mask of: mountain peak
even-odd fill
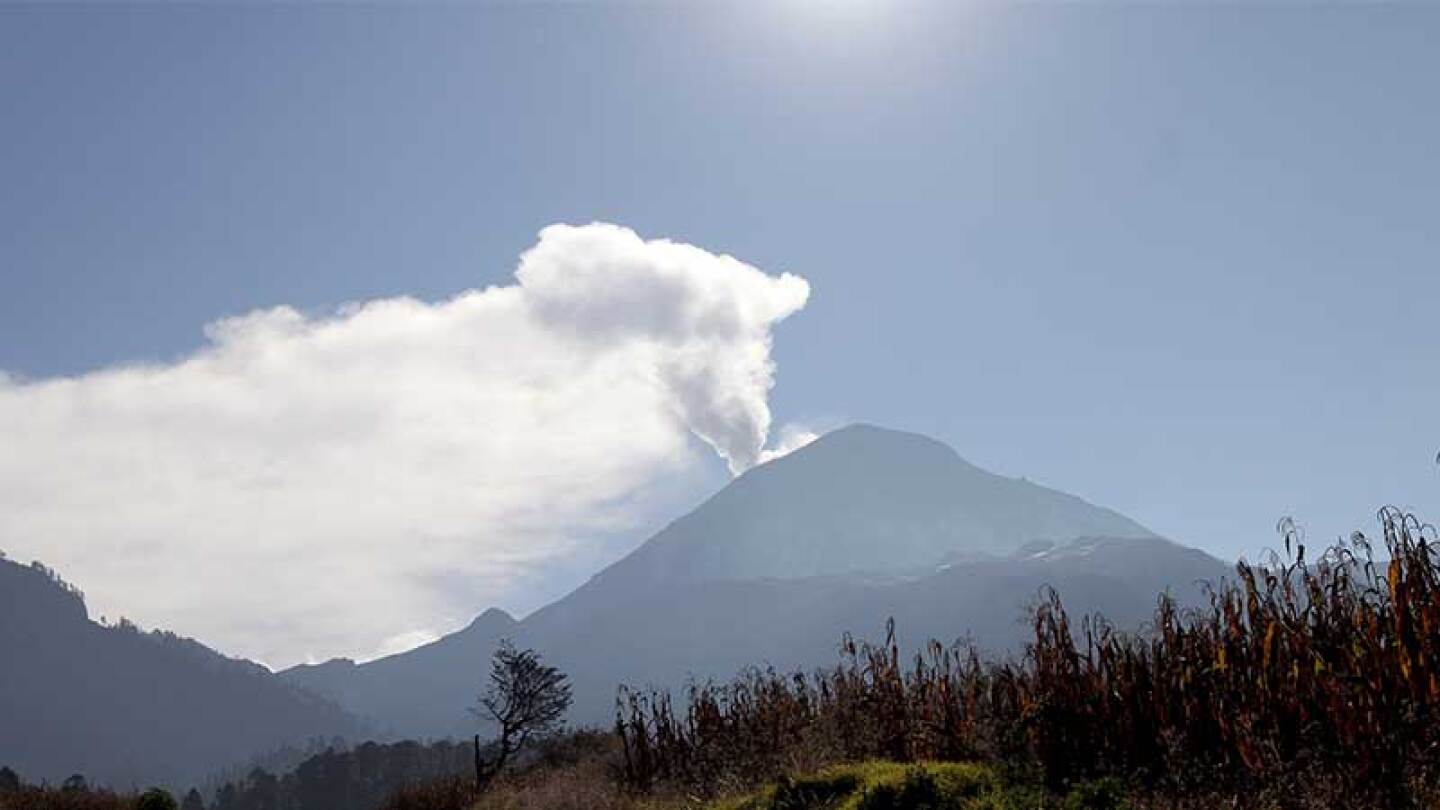
[[[695,510],[671,524],[631,555],[600,575],[607,579],[628,571],[632,576],[731,579],[795,578],[865,574],[896,575],[925,570],[956,555],[1007,556],[1026,543],[1037,541],[1063,542],[1082,536],[1153,537],[1153,533],[1126,517],[1056,490],[990,473],[967,462],[946,444],[922,435],[858,423],[829,433],[801,449],[744,473]]]
[[[85,624],[89,619],[83,596],[76,588],[63,580],[51,569],[36,561],[27,566],[0,556],[0,604],[6,609],[0,610],[0,625],[13,623],[18,626],[36,621],[38,616],[65,617],[66,622],[72,625]]]
[[[855,422],[827,432],[816,439],[816,442],[834,443],[844,441],[906,441],[934,445],[953,453],[947,445],[923,434],[887,427],[865,422]]]
[[[803,460],[813,463],[829,463],[839,460],[854,464],[884,464],[951,463],[960,462],[967,467],[973,467],[947,445],[923,434],[886,428],[866,423],[854,423],[821,435],[809,444],[775,460],[771,465],[789,460]]]
[[[495,607],[491,607],[480,614],[466,627],[464,631],[480,631],[489,632],[504,629],[516,624],[516,620],[504,610]]]

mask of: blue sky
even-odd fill
[[[775,328],[775,421],[823,427],[861,420],[935,435],[981,466],[1056,486],[1123,511],[1164,534],[1229,557],[1273,544],[1276,518],[1292,514],[1319,540],[1373,525],[1373,510],[1388,502],[1434,514],[1440,432],[1440,345],[1433,313],[1440,296],[1439,8],[1419,6],[1020,6],[859,2],[842,7],[794,0],[769,7],[653,5],[405,8],[7,7],[0,11],[0,222],[0,369],[28,381],[184,356],[202,345],[205,323],[280,304],[322,314],[345,302],[406,295],[437,302],[470,288],[509,283],[518,256],[548,223],[606,221],[735,256],[769,273],[795,272],[812,285],[808,306]]]

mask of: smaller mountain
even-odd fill
[[[155,783],[187,788],[210,774],[286,744],[302,743],[316,736],[356,738],[364,728],[336,704],[291,685],[252,661],[228,658],[192,640],[161,632],[143,632],[128,622],[106,627],[90,620],[82,594],[42,564],[24,566],[0,557],[0,762],[32,780],[57,784],[72,773],[83,773],[92,783],[127,788]]]
[[[488,651],[494,649],[501,639],[516,635],[519,623],[503,610],[492,608],[482,613],[464,629],[406,652],[360,664],[348,659],[334,659],[320,664],[296,666],[279,674],[289,682],[344,706],[364,707],[365,716],[382,736],[411,736],[430,737],[463,736],[474,727],[466,710],[476,705],[488,671]],[[416,685],[411,673],[418,670],[432,674],[424,687],[455,698],[449,701],[434,701],[412,692]],[[476,650],[486,650],[485,657],[477,660]]]

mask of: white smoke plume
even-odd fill
[[[321,318],[280,307],[212,323],[204,347],[176,363],[108,369],[76,377],[22,381],[0,376],[0,548],[49,563],[86,590],[94,612],[122,613],[273,664],[383,650],[448,629],[481,605],[516,599],[550,567],[581,552],[586,538],[633,528],[646,495],[696,465],[691,435],[711,446],[736,473],[769,456],[772,328],[807,302],[809,285],[797,275],[770,276],[735,259],[666,240],[645,241],[625,227],[551,225],[521,258],[514,285],[469,291],[435,304],[401,297],[356,304]]]

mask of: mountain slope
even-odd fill
[[[210,773],[281,745],[320,735],[356,736],[360,725],[336,705],[293,687],[255,663],[227,658],[198,643],[164,633],[141,633],[132,625],[105,627],[89,620],[82,596],[41,565],[23,566],[0,558],[0,755],[0,762],[30,779],[57,782],[78,771],[93,781],[123,787],[156,783],[187,787]]]
[[[831,432],[801,450],[747,472],[692,512],[674,522],[605,574],[719,579],[792,578],[854,574],[921,573],[950,556],[1005,555],[1029,541],[1063,541],[1082,536],[1151,537],[1155,534],[1127,517],[1058,491],[989,473],[969,463],[944,444],[924,436],[865,425],[855,425]]]
[[[724,677],[744,665],[767,662],[783,668],[830,664],[842,632],[878,636],[887,617],[895,617],[903,638],[913,643],[967,636],[991,651],[1012,650],[1024,635],[1023,608],[1046,584],[1058,588],[1074,612],[1100,610],[1121,626],[1135,626],[1148,615],[1160,590],[1171,589],[1186,603],[1200,598],[1195,581],[1223,577],[1227,567],[1207,555],[1160,538],[1126,517],[1054,490],[991,474],[969,464],[941,443],[915,435],[860,425],[831,433],[789,456],[753,469],[566,597],[508,627],[491,622],[484,633],[465,630],[419,649],[367,664],[327,664],[281,673],[406,736],[466,735],[474,726],[465,711],[482,687],[489,654],[500,634],[537,649],[572,676],[576,701],[571,720],[602,724],[610,720],[617,683],[680,686],[687,677]]]

